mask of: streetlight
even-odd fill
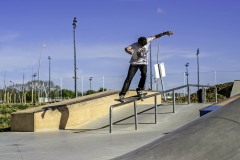
[[[189,84],[188,80],[189,72],[188,74],[188,69],[189,63],[187,63],[185,64],[186,68],[186,73],[185,71],[187,78],[187,86]]]
[[[157,64],[159,64],[159,42],[158,44],[157,57]],[[156,85],[156,89],[158,92],[158,79],[156,77],[156,83],[155,81]]]
[[[14,88],[14,82],[10,81],[13,85]]]
[[[13,103],[15,103],[15,99],[14,88],[14,82],[10,81],[11,84],[12,82],[13,86],[11,95],[14,94],[13,97]],[[10,96],[10,100],[12,103],[12,98],[11,97],[13,96]]]
[[[32,95],[32,101],[33,99],[33,87],[34,89],[34,106],[36,102],[36,93],[35,82],[35,78],[37,75],[37,73],[35,73],[31,76],[33,77],[33,82]]]
[[[90,83],[90,91],[91,89],[91,82],[93,78],[94,77],[90,77],[89,79]]]
[[[152,75],[153,77],[152,72],[152,51],[151,42],[150,45],[150,50],[149,54],[150,58],[150,90],[152,90]]]
[[[198,84],[198,91],[199,89],[199,81],[200,83],[199,76],[199,56],[198,58],[199,53],[199,49],[197,49],[197,55],[196,53],[197,57],[197,70]]]
[[[189,75],[188,70],[189,63],[186,63],[185,66],[186,66],[186,70],[187,82],[187,86],[188,100],[188,104],[190,104],[190,90],[188,78]]]
[[[51,77],[51,58],[52,57],[48,56],[49,64],[49,84],[48,97],[48,101],[50,97],[50,91]]]
[[[41,57],[43,49],[43,47],[45,47],[47,46],[43,43],[42,42],[40,55],[39,59],[38,70],[38,75],[37,73],[38,77],[38,99],[40,96],[40,69]]]
[[[75,16],[72,24],[73,25],[73,29],[74,43],[74,87],[75,97],[77,97],[77,75],[76,60],[76,45],[75,36],[75,32],[77,24],[77,20]]]

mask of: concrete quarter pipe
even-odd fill
[[[164,137],[158,139],[134,151],[128,153],[113,159],[116,160],[239,160],[240,158],[240,98],[239,98],[227,104],[223,107],[196,120],[189,124],[176,130],[169,134]]]

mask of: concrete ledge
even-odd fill
[[[111,105],[119,103],[113,99],[118,98],[119,91],[105,91],[107,92],[96,93],[96,94],[80,97],[64,101],[42,106],[29,109],[13,113],[11,116],[11,130],[14,131],[35,132],[40,131],[50,131],[62,129],[73,129],[78,128],[82,125],[93,120],[95,120],[105,115],[109,114],[109,108]],[[137,102],[140,104],[154,104],[154,97]],[[129,91],[126,96],[131,96],[137,93],[134,91]],[[161,103],[161,97],[159,94],[158,99],[158,103]],[[157,92],[148,92],[149,95]],[[118,108],[120,109],[124,109],[124,106]]]

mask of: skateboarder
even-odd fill
[[[130,65],[129,68],[127,76],[124,83],[121,91],[119,94],[119,99],[122,101],[124,101],[124,97],[129,88],[129,87],[134,76],[138,69],[139,69],[141,73],[141,77],[138,86],[137,90],[136,88],[137,95],[141,97],[142,93],[142,91],[144,88],[147,75],[148,54],[149,46],[150,46],[150,42],[165,35],[167,35],[169,36],[173,34],[173,32],[169,31],[167,31],[148,38],[144,37],[142,37],[138,38],[138,41],[130,45],[125,48],[125,52],[131,55]]]

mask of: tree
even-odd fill
[[[75,96],[73,91],[66,89],[62,89],[62,97],[65,99],[74,98]]]
[[[92,90],[87,90],[85,93],[85,95],[88,95],[96,93],[96,91]]]
[[[107,91],[107,89],[102,87],[97,91],[100,92]]]

